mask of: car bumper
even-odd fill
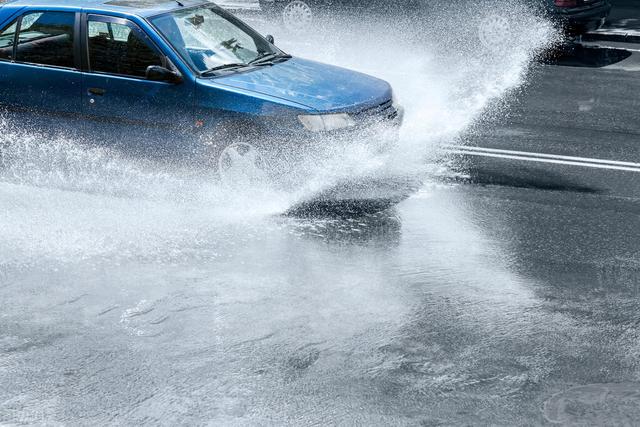
[[[297,123],[279,126],[272,124],[262,128],[261,137],[254,140],[256,147],[260,150],[267,161],[281,175],[287,175],[287,171],[296,171],[296,175],[304,175],[306,170],[310,167],[334,158],[338,161],[341,155],[361,155],[365,157],[382,159],[390,153],[398,144],[403,117],[403,109],[394,107],[396,111],[391,118],[378,117],[378,119],[362,120],[354,115],[358,120],[356,126],[328,132],[313,132],[305,130],[301,123]]]

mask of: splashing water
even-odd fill
[[[265,227],[264,218],[284,212],[293,205],[347,177],[360,176],[381,176],[398,172],[422,175],[428,171],[428,159],[440,142],[453,143],[476,120],[491,112],[490,107],[524,83],[530,62],[539,51],[553,42],[555,36],[550,24],[525,9],[510,13],[494,5],[484,5],[451,7],[436,12],[429,22],[380,21],[336,22],[336,28],[308,37],[306,42],[296,43],[285,34],[276,36],[283,48],[293,54],[356,69],[388,80],[394,87],[406,114],[400,142],[392,153],[380,154],[372,141],[353,141],[346,145],[328,143],[327,148],[303,161],[292,174],[299,181],[297,187],[284,190],[272,184],[235,186],[217,182],[212,172],[172,166],[161,166],[150,160],[129,158],[107,148],[91,148],[72,138],[34,133],[6,121],[1,122],[0,193],[0,264],[41,258],[78,259],[100,256],[172,256],[177,253],[196,252],[207,246],[211,256],[218,250],[210,242],[223,240],[238,230],[228,225],[240,224],[247,234]],[[483,28],[497,28],[509,37],[499,37]]]
[[[373,74],[390,82],[406,112],[401,149],[407,152],[404,160],[429,153],[438,141],[452,142],[483,114],[487,114],[487,108],[524,83],[531,61],[544,49],[557,42],[559,35],[551,24],[523,5],[512,4],[506,9],[503,3],[487,1],[473,4],[465,2],[450,2],[432,13],[428,22],[420,21],[418,17],[400,18],[397,23],[390,19],[384,21],[374,18],[353,22],[337,19],[332,23],[334,30],[321,32],[303,46],[287,46],[293,53]],[[347,36],[343,28],[351,29]],[[291,36],[278,37],[285,41]],[[502,26],[496,29],[496,21]],[[380,34],[375,39],[371,34]]]

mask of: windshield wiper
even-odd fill
[[[203,72],[200,74],[205,75],[210,74],[214,72],[229,69],[231,69],[247,67],[250,64],[244,63],[227,63],[229,64],[225,64],[218,66],[214,67]]]
[[[292,56],[287,54],[281,53],[269,53],[261,55],[254,59],[246,63],[232,63],[220,65],[207,70],[201,73],[203,75],[207,75],[219,71],[223,70],[240,68],[256,66],[273,65],[274,63],[273,61],[277,59],[284,59],[284,60],[292,58]]]
[[[254,59],[248,62],[248,64],[252,65],[264,63],[273,63],[272,61],[276,59],[289,59],[293,56],[287,54],[281,53],[267,53],[261,55]]]

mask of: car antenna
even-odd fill
[[[184,7],[184,4],[179,1],[180,0],[175,0],[177,4],[181,7]]]

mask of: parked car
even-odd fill
[[[280,20],[290,30],[299,31],[311,28],[312,24],[327,15],[338,15],[353,14],[357,16],[364,12],[390,16],[397,14],[411,15],[421,17],[426,17],[441,5],[443,0],[398,0],[394,1],[376,0],[371,1],[349,0],[259,0],[261,10],[269,16]],[[525,0],[532,6],[540,8],[565,29],[569,35],[576,35],[599,28],[603,24],[611,9],[610,0]]]
[[[580,35],[600,28],[605,22],[611,10],[611,2],[608,0],[549,0],[547,7],[550,16],[558,22],[569,35]]]
[[[395,103],[391,86],[378,78],[334,66],[290,56],[275,46],[271,37],[263,37],[235,16],[212,3],[195,0],[164,1],[132,0],[9,0],[0,7],[0,105],[23,123],[50,122],[58,132],[84,130],[90,143],[121,149],[125,152],[174,158],[205,156],[216,159],[213,166],[222,167],[224,159],[247,158],[281,154],[312,142],[321,144],[323,135],[339,138],[367,132],[379,124],[396,130],[402,122],[402,111]]]

